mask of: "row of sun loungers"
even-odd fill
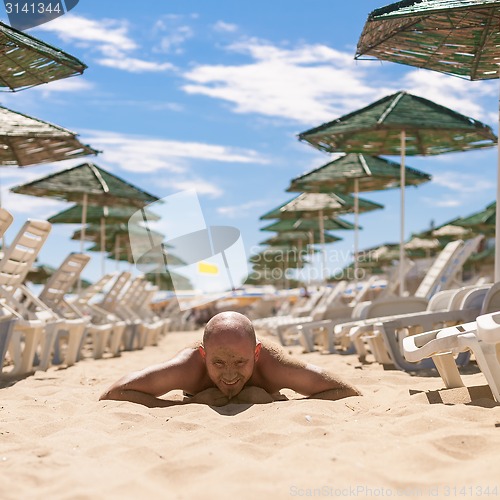
[[[122,350],[141,349],[148,345],[156,345],[160,336],[168,331],[168,320],[156,316],[149,307],[156,289],[140,276],[134,278],[128,273],[105,276],[95,284],[78,294],[72,296],[68,293],[77,283],[90,257],[79,253],[71,253],[49,279],[38,297],[23,283],[51,230],[51,223],[39,220],[27,220],[0,260],[0,376],[23,376],[38,370],[46,370],[53,364],[70,366],[88,355],[96,359],[105,355],[118,356]],[[0,207],[0,238],[14,220],[10,213]]]
[[[335,316],[334,309],[330,309],[330,316],[317,320],[318,304],[322,303],[320,298],[310,310],[310,314],[291,318],[281,325],[277,321],[273,330],[271,319],[255,322],[259,330],[276,335],[283,345],[301,344],[306,353],[317,349],[334,354],[347,354],[356,353],[362,363],[375,362],[410,372],[416,372],[423,369],[436,369],[442,378],[446,388],[463,387],[459,369],[467,364],[472,356],[483,373],[495,399],[500,403],[500,283],[479,283],[460,287],[461,268],[469,256],[476,251],[482,236],[465,241],[455,241],[447,245],[432,265],[413,296],[398,297],[381,294],[374,301],[357,300],[346,318],[345,311]],[[342,282],[322,294],[323,303],[328,302],[329,297],[341,296],[346,284]]]

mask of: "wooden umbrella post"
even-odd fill
[[[405,220],[405,160],[406,138],[405,130],[401,130],[401,142],[400,183],[400,193],[401,197],[400,206],[401,213],[400,214],[400,244],[399,255],[400,259],[399,266],[399,284],[400,296],[404,296],[405,292],[405,262],[404,264],[405,256],[404,242]]]
[[[355,224],[354,231],[354,280],[357,281],[358,279],[358,253],[359,249],[358,236],[358,230],[359,226],[358,222],[359,210],[359,181],[357,177],[354,181],[354,213],[355,219],[354,226]]]
[[[498,158],[497,163],[497,182],[496,205],[496,209],[495,242],[495,255],[494,274],[495,282],[500,281],[500,146],[497,142],[497,154]],[[499,111],[498,109],[499,117],[499,127],[500,125],[500,97],[499,100]],[[499,67],[499,74],[500,72],[500,65]]]
[[[105,274],[105,262],[106,258],[105,243],[105,231],[106,233],[105,226],[105,218],[101,216],[100,223],[100,230],[101,250],[102,254],[101,269],[101,273],[103,277]]]

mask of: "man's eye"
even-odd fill
[[[214,361],[214,365],[219,368],[223,367],[224,363],[219,361],[215,362]]]
[[[237,366],[242,366],[247,362],[243,361],[239,361],[235,364],[237,364]]]

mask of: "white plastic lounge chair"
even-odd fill
[[[15,375],[24,374],[32,372],[36,352],[39,344],[41,348],[39,369],[46,369],[50,363],[49,358],[53,342],[58,329],[64,321],[37,299],[23,284],[25,278],[50,232],[51,224],[46,221],[34,220],[28,220],[19,231],[0,262],[0,298],[2,307],[10,311],[17,316],[8,350],[14,363],[12,370],[9,374]]]
[[[463,264],[478,247],[484,236],[480,235],[465,242],[458,240],[448,243],[436,258],[433,264],[426,274],[413,297],[398,297],[387,299],[387,303],[380,306],[380,310],[385,311],[383,320],[388,320],[387,316],[392,316],[423,311],[427,309],[429,299],[439,291],[445,290],[457,282],[457,276],[461,271]],[[340,343],[344,348],[346,353],[351,353],[351,341],[357,335],[369,333],[376,321],[378,307],[375,300],[373,303],[360,304],[353,312],[351,321],[342,323],[337,321],[335,325],[324,322],[306,325],[300,331],[305,337],[302,342],[306,350],[313,344],[311,339],[313,331],[319,329],[327,330],[328,338],[328,348],[330,352],[335,351],[334,342]],[[437,311],[437,304],[433,303],[430,310]],[[351,338],[351,331],[356,332]],[[332,331],[336,332],[332,339]],[[358,355],[363,356],[363,351]]]
[[[365,337],[369,344],[378,362],[384,364],[391,364],[402,370],[413,371],[429,367],[429,363],[410,363],[404,358],[402,343],[404,338],[433,328],[456,324],[473,319],[480,314],[491,285],[485,285],[478,287],[466,287],[458,290],[452,299],[448,310],[424,312],[399,318],[391,318],[385,321],[380,321],[374,325],[373,333]],[[457,358],[454,363],[462,366],[468,363],[469,355],[464,355]]]
[[[302,317],[309,317],[318,303],[325,295],[331,292],[331,287],[322,287],[321,289],[311,292],[310,297],[300,297],[294,305],[290,308],[290,300],[288,299],[284,302],[275,315],[269,317],[257,319],[253,321],[254,327],[258,330],[271,330],[281,323],[293,321],[297,318]]]
[[[101,301],[95,303],[88,301],[87,306],[92,316],[92,322],[88,329],[88,333],[92,340],[92,349],[94,359],[100,359],[108,348],[113,356],[119,355],[121,348],[124,336],[129,326],[120,316],[116,314],[116,310],[120,296],[129,281],[131,275],[127,272],[123,272],[117,275],[110,289],[104,295]]]
[[[79,253],[70,253],[59,267],[49,279],[40,293],[38,298],[61,317],[65,319],[65,327],[59,331],[54,347],[55,350],[53,362],[57,364],[62,363],[68,366],[72,365],[78,360],[79,351],[86,329],[90,322],[90,317],[87,317],[74,307],[69,305],[66,300],[66,296],[70,291],[80,277],[81,273],[90,260],[89,256]],[[60,351],[64,351],[64,355],[61,360]]]
[[[2,238],[3,237],[5,232],[12,223],[13,221],[13,216],[6,209],[2,208],[0,208],[0,238]]]
[[[402,343],[405,358],[409,361],[416,363],[431,357],[444,383],[446,388],[463,387],[463,382],[457,367],[453,361],[453,356],[458,353],[472,351],[476,360],[488,383],[496,400],[500,402],[499,333],[498,325],[500,306],[500,282],[491,287],[486,296],[481,311],[475,321],[441,329],[428,331],[412,336],[404,338]]]

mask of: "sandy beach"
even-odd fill
[[[151,409],[127,402],[97,401],[101,392],[124,373],[167,359],[187,343],[201,337],[199,332],[169,332],[157,347],[123,353],[119,358],[95,360],[86,359],[67,369],[53,367],[13,383],[4,381],[1,386],[0,497],[5,500],[27,498],[83,499],[88,498],[222,498],[359,497],[500,497],[500,477],[498,473],[498,451],[500,447],[500,406],[480,394],[467,404],[450,404],[467,395],[465,390],[434,392],[442,387],[441,379],[434,375],[416,376],[383,368],[377,364],[361,366],[354,355],[301,354],[300,346],[287,348],[292,353],[334,371],[360,388],[364,395],[337,401],[305,400],[291,391],[282,391],[290,400],[261,405],[233,405],[217,408],[196,404]],[[483,375],[471,366],[464,378],[469,386],[483,386]],[[170,393],[169,398],[180,399],[181,393]]]

